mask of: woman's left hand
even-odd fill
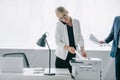
[[[82,49],[81,53],[83,57],[87,58],[87,54],[84,49],[83,51]]]

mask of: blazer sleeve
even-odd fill
[[[105,40],[106,43],[108,43],[112,41],[114,37],[114,28],[116,24],[117,20],[117,16],[114,20],[112,28],[110,33],[106,39]]]
[[[78,31],[79,29],[78,34],[79,38],[78,36],[79,39],[77,40],[79,40],[78,45],[81,46],[79,47],[84,46],[84,40],[81,32],[80,23],[81,22],[77,21],[78,25]]]

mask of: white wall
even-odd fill
[[[40,29],[41,23],[41,1],[39,0],[0,0],[0,38],[1,42],[0,40],[1,47],[25,47],[34,46],[33,44],[37,41],[35,41],[37,37],[39,37],[40,32],[41,28]]]
[[[120,7],[119,5],[120,1],[118,0],[51,0],[53,1],[49,0],[0,0],[0,47],[19,47],[17,48],[24,47],[36,47],[36,44],[35,44],[38,38],[45,32],[49,32],[49,36],[48,39],[51,46],[51,48],[55,48],[54,38],[54,34],[57,20],[56,16],[54,12],[55,8],[58,6],[65,6],[68,10],[71,16],[80,20],[82,32],[85,42],[86,47],[91,47],[93,46],[89,46],[90,42],[88,38],[91,32],[92,33],[97,37],[97,38],[101,40],[105,38],[109,33],[112,26],[113,22],[115,16],[120,15]],[[91,48],[94,49],[95,47]]]

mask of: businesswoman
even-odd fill
[[[72,72],[72,68],[69,62],[72,58],[74,58],[76,54],[75,51],[78,47],[79,46],[81,51],[80,51],[83,57],[87,57],[87,55],[84,49],[84,42],[81,32],[79,21],[77,19],[73,19],[73,18],[69,16],[69,13],[64,7],[60,6],[61,7],[57,7],[55,11],[56,15],[58,19],[57,26],[56,25],[55,39],[57,47],[56,50],[55,55],[56,53],[56,59],[55,64],[56,68],[68,68],[71,74]]]

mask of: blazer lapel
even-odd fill
[[[120,33],[120,19],[118,22],[118,28],[117,32]]]

